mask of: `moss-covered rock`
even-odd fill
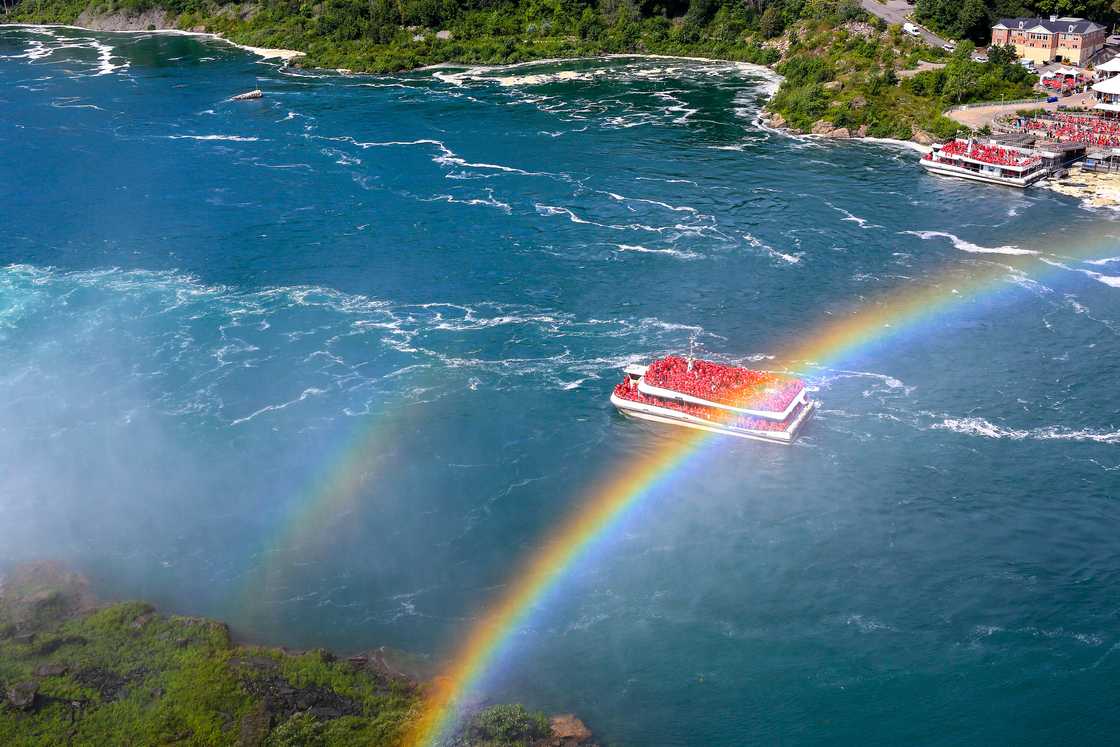
[[[84,579],[53,564],[34,564],[0,577],[0,619],[8,628],[0,643],[0,746],[15,747],[50,745],[238,745],[245,747],[396,745],[410,723],[421,711],[423,688],[401,671],[407,661],[382,649],[342,659],[323,649],[299,652],[233,643],[228,626],[205,618],[163,615],[143,602],[126,602],[98,607]],[[535,738],[549,735],[547,718],[516,705],[485,711],[484,725],[498,729],[493,739],[463,733],[462,744],[519,744],[500,736],[515,733]]]

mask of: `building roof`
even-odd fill
[[[1111,94],[1120,94],[1120,76],[1115,76],[1098,82],[1092,85],[1092,90],[1100,93]]]
[[[1117,56],[1095,67],[1097,71],[1112,72],[1120,72],[1120,56]]]
[[[1000,28],[1038,32],[1084,34],[1097,30],[1104,30],[1104,27],[1091,21],[1079,18],[1066,17],[1051,19],[1052,18],[1008,18],[1000,19],[993,29]]]

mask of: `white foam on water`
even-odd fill
[[[674,206],[664,202],[643,198],[637,198],[627,197],[611,192],[605,192],[613,200],[621,202],[636,202],[650,204],[664,208],[671,211],[681,212],[698,213],[697,209],[690,206]]]
[[[1060,262],[1041,257],[1041,261],[1051,266],[1082,274],[1111,287],[1120,288],[1120,276],[1110,276],[1094,271],[1082,268],[1074,268]]]
[[[948,239],[957,250],[972,253],[1018,255],[1037,255],[1038,252],[1010,245],[995,247],[985,247],[966,241],[951,233],[939,231],[918,231],[908,230],[899,232],[903,234],[916,236],[924,240],[930,240],[936,238]]]
[[[511,205],[495,198],[491,191],[487,198],[457,198],[452,195],[446,194],[441,194],[423,201],[441,201],[454,204],[461,204],[475,206],[486,206],[498,208],[509,215],[512,211]]]
[[[837,206],[826,200],[824,203],[832,209],[844,215],[843,221],[854,222],[862,228],[883,228],[880,225],[871,223],[866,219],[856,215],[845,209]]]
[[[785,253],[778,250],[765,243],[748,233],[742,235],[743,237],[752,247],[759,249],[772,256],[790,264],[796,264],[801,262],[801,255],[794,255]]]
[[[175,140],[186,139],[201,141],[222,141],[245,142],[256,142],[260,140],[258,137],[252,136],[226,135],[218,134],[213,134],[209,135],[169,135],[164,137]]]
[[[617,244],[618,251],[658,254],[663,254],[687,260],[698,259],[701,255],[693,252],[685,251],[669,248],[658,249],[650,248],[640,245]]]
[[[1084,260],[1088,264],[1099,266],[1105,265],[1113,263],[1120,263],[1120,257],[1109,257],[1107,258],[1098,259],[1090,260]]]
[[[930,426],[935,429],[947,430],[962,434],[994,439],[1004,439],[1016,441],[1025,440],[1092,442],[1111,444],[1120,444],[1120,431],[1105,431],[1089,429],[1074,429],[1058,426],[1051,426],[1029,429],[1021,429],[1009,428],[992,423],[984,418],[974,417],[956,418],[946,417],[939,423]]]

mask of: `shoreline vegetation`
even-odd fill
[[[963,41],[952,55],[930,47],[864,11],[854,0],[445,0],[326,0],[316,3],[270,0],[221,5],[210,0],[0,0],[0,22],[71,25],[96,31],[173,31],[211,34],[264,57],[281,59],[287,64],[349,72],[387,73],[448,64],[491,66],[555,59],[635,54],[751,63],[770,67],[784,78],[766,108],[770,124],[795,134],[909,140],[924,144],[962,132],[963,126],[942,114],[951,105],[987,100],[1016,99],[1029,95],[1034,79],[1008,55],[981,63],[970,59],[974,46]]]
[[[297,651],[235,642],[226,624],[206,618],[164,615],[142,602],[99,603],[85,578],[55,563],[34,561],[0,574],[0,745],[19,747],[48,744],[179,744],[254,747],[326,747],[360,744],[373,747],[395,745],[421,712],[431,668],[422,661],[387,649],[376,649],[341,658],[324,649]],[[496,705],[475,710],[453,742],[458,747],[593,747],[591,732],[571,713],[549,717],[517,705]]]

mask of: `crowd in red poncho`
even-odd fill
[[[1060,112],[1044,117],[1037,117],[1026,120],[1026,130],[1041,135],[1047,139],[1058,142],[1074,142],[1103,147],[1120,147],[1120,120],[1110,119],[1088,115],[1078,115]]]
[[[648,367],[643,379],[648,385],[671,390],[716,403],[755,410],[782,412],[804,388],[803,382],[797,379],[770,373],[694,359],[690,367],[686,359],[677,355],[654,360]]]
[[[796,410],[787,419],[782,421],[746,416],[735,416],[731,412],[689,403],[651,397],[639,392],[635,382],[627,380],[616,385],[614,392],[617,397],[640,403],[674,410],[727,427],[734,427],[753,430],[776,431],[785,431],[789,426],[791,421],[797,414]]]
[[[945,144],[939,152],[945,155],[963,155],[973,159],[994,165],[1005,166],[1028,166],[1039,163],[1040,159],[1034,156],[1025,156],[1015,151],[995,145],[988,145],[977,143],[972,143],[971,148],[966,140],[955,139]],[[927,158],[932,158],[932,154],[927,154]]]

